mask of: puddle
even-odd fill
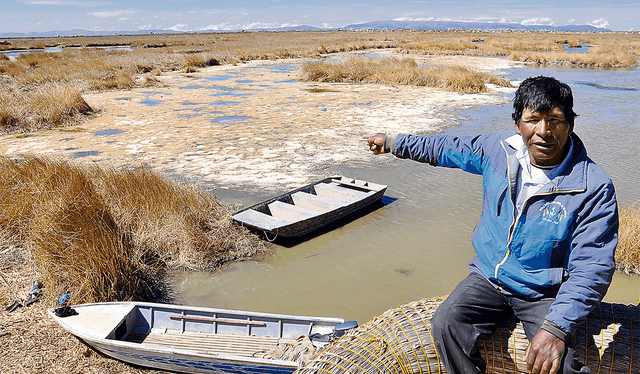
[[[188,101],[184,101],[183,103],[182,101],[182,105],[201,105],[201,103],[196,103]]]
[[[228,105],[236,105],[240,103],[237,101],[224,101],[220,100],[218,101],[210,102],[209,105],[217,105],[221,106]]]
[[[587,53],[591,46],[588,45],[584,43],[583,42],[581,47],[571,47],[566,43],[561,43],[560,45],[564,46],[566,48],[565,52],[572,53]]]
[[[238,91],[241,89],[235,88],[233,88],[224,86],[220,86],[214,85],[207,88],[213,89],[227,91]]]
[[[146,99],[141,101],[140,102],[140,103],[151,106],[154,106],[162,103],[162,101],[160,100],[150,99]]]
[[[78,158],[90,156],[96,156],[100,154],[102,152],[96,151],[83,151],[79,152],[74,152],[71,156],[71,158]]]
[[[104,130],[96,131],[94,134],[98,136],[115,135],[123,132],[122,130],[114,129],[106,129],[108,130]]]
[[[212,95],[215,96],[227,96],[242,97],[246,97],[250,95],[246,93],[240,93],[228,91],[224,91],[226,92],[219,92]]]
[[[219,81],[228,80],[234,78],[242,77],[244,75],[240,73],[231,73],[229,74],[213,76],[203,77],[202,80],[207,81]]]
[[[121,101],[129,101],[132,99],[125,97],[123,98],[117,98],[114,100]]]
[[[217,123],[225,124],[242,122],[243,121],[253,119],[253,117],[247,116],[221,116],[213,119],[212,122]]]

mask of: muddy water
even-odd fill
[[[180,302],[197,305],[309,315],[336,316],[364,322],[390,308],[419,298],[448,294],[468,272],[468,261],[474,256],[469,237],[481,212],[481,178],[460,171],[433,167],[387,156],[371,156],[362,146],[362,155],[341,164],[325,165],[328,171],[389,185],[385,206],[344,226],[291,247],[272,245],[272,254],[259,259],[234,264],[215,274],[194,273],[178,275],[175,280]],[[622,208],[640,200],[639,177],[640,154],[637,113],[640,96],[640,73],[637,69],[610,71],[578,69],[519,69],[503,71],[514,81],[533,75],[553,75],[573,86],[577,114],[576,131],[586,143],[591,158],[601,165],[614,181]],[[469,105],[447,114],[446,123],[437,130],[455,134],[473,134],[511,128],[511,104],[504,100],[502,105],[478,106]],[[617,273],[606,301],[636,303],[640,294],[640,280]],[[219,198],[228,201],[240,201],[246,205],[259,201],[269,195],[257,189],[219,191]],[[385,132],[385,122],[380,122],[377,129]],[[393,124],[393,129],[402,131],[402,125]],[[513,94],[506,92],[504,97],[509,100]],[[438,117],[438,112],[423,115]]]

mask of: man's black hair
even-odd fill
[[[577,115],[573,110],[573,98],[571,89],[568,84],[563,83],[552,77],[540,76],[525,79],[517,89],[513,106],[514,110],[512,114],[512,118],[518,126],[523,112],[526,108],[541,113],[550,111],[554,107],[559,107],[563,113],[568,124],[573,128],[574,119]]]

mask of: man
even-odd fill
[[[436,344],[448,373],[481,373],[487,369],[476,344],[481,337],[489,335],[505,320],[515,315],[522,323],[530,343],[524,355],[531,373],[589,373],[590,369],[575,360],[572,342],[576,327],[605,295],[615,270],[614,253],[617,243],[618,217],[615,193],[611,180],[587,155],[583,143],[574,132],[573,96],[569,86],[553,78],[541,76],[524,80],[516,91],[512,117],[515,122],[515,131],[460,137],[440,134],[425,136],[370,134],[362,136],[375,154],[391,152],[399,158],[407,158],[437,166],[454,167],[483,176],[484,195],[482,216],[472,235],[476,257],[470,262],[471,274],[460,283],[438,309],[431,322]]]

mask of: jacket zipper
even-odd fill
[[[494,278],[498,281],[498,273],[499,269],[506,261],[510,254],[510,245],[512,237],[512,234],[514,230],[515,224],[517,220],[511,222],[509,234],[507,245],[507,250],[505,255],[503,259],[495,266],[494,273]],[[510,168],[509,155],[507,151],[503,141],[500,142],[505,152],[507,163],[507,174],[509,194],[509,198],[511,199],[512,193],[511,188],[511,172]],[[512,220],[513,218],[513,214],[511,214]]]
[[[510,254],[510,246],[517,223],[521,217],[529,200],[530,199],[535,196],[540,196],[556,194],[576,192],[582,192],[586,189],[583,188],[581,189],[558,191],[547,192],[538,194],[538,193],[535,194],[526,199],[523,203],[522,209],[512,222],[510,226],[510,230],[508,238],[507,247],[507,251],[504,257],[496,266],[494,272],[494,276],[497,281],[498,279],[498,272],[500,267],[505,263],[508,258]],[[501,141],[501,144],[505,152],[507,159],[507,170],[509,191],[511,194],[511,175],[510,170],[509,155],[504,145],[504,142]]]

